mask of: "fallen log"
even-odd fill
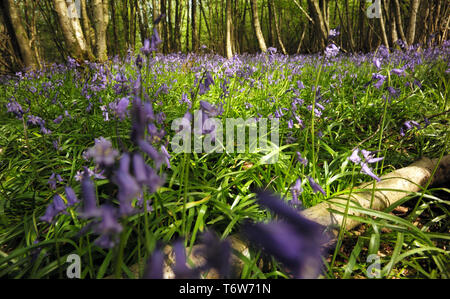
[[[348,214],[358,216],[362,215],[356,211],[352,211],[352,207],[356,207],[369,208],[375,210],[383,210],[394,204],[409,194],[416,192],[420,192],[425,186],[444,184],[450,182],[450,154],[443,157],[437,166],[439,159],[432,159],[424,158],[406,167],[394,171],[381,177],[381,181],[376,183],[365,183],[353,188],[351,192],[338,197],[334,197],[301,212],[305,217],[331,229],[335,234],[342,225],[344,218],[345,206],[348,201]],[[171,266],[174,262],[174,255],[171,246],[166,246],[164,250],[168,257],[164,265],[164,278],[175,278]],[[246,244],[236,236],[231,236],[232,248],[246,256],[249,256],[248,252],[249,250]],[[189,259],[196,267],[203,263],[202,257],[195,254],[203,245],[195,245],[192,249]],[[360,223],[354,219],[346,218],[344,229],[350,230],[356,227]],[[238,258],[233,255],[232,262],[235,268],[240,269],[243,267],[243,262]],[[138,265],[133,265],[131,270],[138,277],[139,269]],[[211,279],[218,278],[217,273],[211,272],[205,276]]]

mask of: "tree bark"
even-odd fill
[[[379,19],[381,31],[383,44],[388,48],[389,48],[389,44],[386,31],[385,24],[385,20],[384,22],[385,17],[383,15],[383,10],[382,5],[383,5],[381,1],[380,2],[380,17]]]
[[[277,37],[278,41],[279,44],[283,53],[283,54],[287,55],[287,52],[284,45],[283,41],[282,41],[280,29],[278,16],[277,9],[275,5],[274,0],[271,0],[272,2],[274,16],[274,20],[276,32]]]
[[[418,10],[420,2],[420,0],[412,0],[411,5],[410,12],[410,16],[408,29],[407,38],[407,43],[411,46],[414,42],[416,26],[416,22]]]
[[[88,47],[93,48],[95,48],[96,41],[95,40],[95,32],[91,24],[87,11],[86,0],[81,0],[80,3],[81,9],[82,25]]]
[[[96,56],[99,61],[106,61],[108,57],[107,53],[106,34],[105,14],[107,14],[107,11],[104,11],[104,3],[100,0],[93,0],[94,16],[94,23],[96,34]]]
[[[86,59],[93,60],[93,56],[87,46],[81,26],[77,18],[70,18],[68,14],[68,9],[65,0],[53,0],[54,7],[58,17],[58,21],[62,31],[66,45],[70,54],[73,58],[82,59]]]
[[[192,51],[196,51],[198,48],[198,33],[196,21],[197,21],[197,0],[191,0],[191,24],[192,40]]]
[[[401,14],[401,9],[398,0],[392,0],[395,2],[393,2],[395,10],[395,17],[396,27],[400,37],[402,41],[406,43],[407,41],[405,34],[404,35],[403,24]]]
[[[321,49],[325,48],[328,35],[327,24],[325,23],[325,19],[322,13],[318,0],[308,0],[309,6],[312,11],[312,13],[316,30],[320,35],[321,36],[321,40],[319,42],[319,46]]]
[[[226,0],[226,54],[228,59],[230,59],[233,57],[232,42],[232,37],[231,33],[232,27],[232,11],[231,0]]]
[[[251,4],[253,15],[253,25],[256,35],[260,49],[263,53],[267,52],[267,47],[264,38],[261,28],[258,16],[258,11],[257,0],[251,0]]]
[[[11,26],[7,26],[7,28],[12,40],[15,40],[16,44],[19,48],[20,56],[24,66],[28,68],[34,68],[37,66],[37,62],[31,48],[31,44],[27,33],[21,21],[22,17],[20,15],[17,7],[13,0],[2,0],[2,10],[5,22]]]

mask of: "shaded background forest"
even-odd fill
[[[285,54],[314,53],[324,50],[330,29],[338,28],[340,34],[335,41],[344,53],[373,51],[382,44],[390,48],[418,44],[424,47],[441,43],[447,39],[450,7],[448,0],[378,0],[373,3],[361,0],[183,0],[0,0],[0,73],[11,73],[26,67],[39,68],[46,62],[63,62],[69,56],[79,60],[104,61],[117,55],[122,57],[141,48],[144,40],[150,38],[156,29],[162,41],[158,49],[160,53],[187,52],[210,52],[229,57],[235,54],[263,52],[272,47]],[[378,2],[381,6],[379,17],[368,17],[367,9]],[[154,25],[160,15],[160,23]]]

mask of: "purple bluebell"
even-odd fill
[[[315,193],[320,192],[324,195],[326,196],[326,193],[320,185],[316,183],[314,179],[312,177],[308,177],[308,180],[310,185],[314,192]]]
[[[338,47],[333,43],[329,45],[328,45],[325,50],[325,55],[327,58],[331,58],[337,56],[339,52],[339,47]]]
[[[375,157],[375,152],[368,151],[363,149],[355,148],[357,149],[354,149],[351,155],[348,159],[355,164],[360,165],[361,167],[361,172],[370,176],[375,179],[375,180],[380,181],[381,179],[373,173],[368,164],[375,163],[382,161],[385,158],[381,157]],[[360,152],[363,156],[364,160],[359,156]]]
[[[308,164],[308,162],[307,158],[303,158],[300,152],[296,152],[297,158],[297,160],[305,166],[309,165]]]
[[[298,178],[295,183],[291,188],[292,199],[292,203],[296,205],[300,204],[299,197],[303,191],[302,184],[302,182],[300,178]]]
[[[123,228],[118,221],[117,209],[107,204],[103,204],[100,209],[101,211],[101,221],[95,225],[94,232],[101,235],[116,235],[121,232]]]
[[[117,197],[119,201],[120,205],[120,215],[130,215],[136,212],[133,208],[131,204],[132,199],[136,197],[141,191],[141,189],[133,176],[131,176],[129,172],[130,164],[130,157],[128,153],[124,153],[121,158],[119,163],[119,167],[116,171],[112,179],[112,180],[119,188]]]
[[[373,62],[375,66],[378,70],[381,69],[381,59],[376,57],[374,57]]]
[[[65,190],[67,202],[67,206],[73,206],[77,203],[79,202],[76,195],[74,191],[71,187],[67,186],[66,185]]]
[[[58,174],[54,173],[52,173],[48,181],[48,185],[49,184],[51,189],[54,190],[56,190],[56,186],[59,181],[59,183],[63,182],[63,181],[62,177]]]
[[[339,28],[335,28],[337,29],[331,29],[329,32],[328,39],[333,39],[339,36],[340,34]]]
[[[192,269],[187,266],[186,254],[184,245],[184,241],[181,239],[177,241],[174,243],[173,248],[175,255],[175,264],[172,268],[175,275],[175,279],[198,279],[200,278],[199,271],[196,269]]]
[[[214,84],[214,81],[211,74],[207,71],[205,74],[205,77],[199,85],[199,89],[198,94],[201,95],[205,94],[206,93],[210,90],[210,86]]]
[[[22,119],[24,112],[21,106],[18,102],[11,99],[10,100],[6,105],[7,109],[7,112],[13,113],[17,118]]]
[[[61,123],[63,119],[63,115],[60,115],[55,119],[52,121],[56,124],[57,124]]]
[[[118,101],[115,112],[120,120],[124,120],[126,116],[128,107],[129,105],[129,100],[127,97],[123,97],[125,98],[122,98]]]
[[[323,228],[318,224],[302,216],[298,211],[287,204],[278,197],[268,192],[262,192],[258,194],[259,203],[272,211],[282,219],[281,221],[273,221],[266,224],[260,223],[253,224],[248,222],[244,226],[244,233],[251,243],[261,247],[267,253],[272,255],[279,261],[285,265],[295,278],[316,278],[319,273],[321,265],[321,247],[327,240],[322,232]]]
[[[229,239],[222,240],[218,237],[216,233],[210,230],[208,230],[201,235],[201,247],[193,253],[196,255],[199,254],[205,259],[205,264],[199,267],[200,272],[206,271],[210,269],[215,269],[218,273],[221,278],[227,278],[230,272],[231,256],[231,243]]]
[[[86,155],[87,158],[93,158],[95,162],[102,167],[107,167],[112,166],[115,162],[116,158],[119,154],[118,150],[114,149],[111,142],[103,137],[99,137],[98,139],[95,139],[95,145],[87,150]]]
[[[60,213],[65,211],[66,210],[66,206],[62,198],[58,195],[58,194],[54,196],[51,204],[49,204],[47,208],[44,216],[40,217],[40,220],[43,221],[50,223],[52,222],[54,217],[55,217]]]
[[[395,68],[391,70],[391,74],[396,74],[394,75],[400,76],[404,75],[404,69]]]
[[[376,81],[378,82],[374,83],[374,87],[377,87],[375,88],[380,89],[384,82],[385,82],[386,78],[386,76],[376,73],[374,73],[372,77],[372,80],[378,80]]]
[[[151,256],[149,257],[143,277],[145,279],[162,279],[163,277],[163,272],[164,262],[165,256],[163,252],[160,248],[156,248],[153,252]]]
[[[101,210],[97,206],[95,187],[86,170],[81,180],[81,186],[83,201],[83,208],[79,214],[81,218],[92,218],[101,216]]]

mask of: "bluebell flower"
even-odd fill
[[[66,206],[62,198],[57,194],[53,197],[52,203],[48,205],[45,213],[44,216],[40,217],[40,220],[43,221],[50,223],[52,222],[54,217],[58,215],[60,213],[65,211],[66,210]]]
[[[83,199],[83,208],[79,215],[82,218],[92,218],[101,216],[101,212],[97,205],[95,187],[86,170],[81,180],[81,187]]]
[[[200,272],[206,271],[210,269],[215,269],[218,273],[221,278],[227,278],[229,274],[230,270],[231,247],[231,243],[228,239],[222,240],[212,231],[208,230],[200,236],[202,247],[197,250],[194,254],[196,255],[198,254],[202,256],[205,260],[205,264],[199,267]]]
[[[162,279],[163,277],[163,271],[165,255],[161,249],[157,248],[153,252],[151,256],[149,257],[143,277],[145,279]]]
[[[287,204],[278,197],[267,192],[258,193],[259,203],[272,211],[281,218],[281,221],[273,221],[266,224],[260,223],[253,224],[251,223],[244,224],[244,233],[250,242],[262,248],[267,253],[273,256],[284,265],[292,274],[296,278],[316,278],[319,273],[321,266],[321,246],[328,240],[323,234],[323,228],[318,224],[302,216],[298,211]]]
[[[11,99],[10,100],[6,105],[7,109],[7,112],[13,113],[17,118],[22,119],[24,112],[21,106],[18,102]]]
[[[351,155],[348,159],[353,163],[361,166],[361,172],[370,176],[375,179],[375,180],[380,181],[381,179],[373,173],[368,164],[375,163],[376,163],[383,160],[385,158],[381,157],[376,158],[375,156],[375,152],[368,151],[363,149],[362,150],[358,148],[357,148],[353,150]],[[364,160],[360,157],[359,153],[362,153]]]
[[[127,215],[134,214],[135,210],[132,208],[131,203],[132,199],[136,197],[141,191],[141,189],[133,176],[131,176],[129,172],[130,162],[130,157],[128,153],[124,153],[121,158],[119,164],[119,169],[116,170],[112,180],[119,188],[117,197],[120,203],[120,207],[121,215]]]
[[[328,45],[325,50],[325,55],[327,58],[331,58],[337,55],[338,55],[339,51],[339,47],[338,47],[333,43],[329,45]]]
[[[312,188],[314,192],[314,193],[321,192],[325,197],[326,195],[326,193],[319,184],[316,183],[312,177],[308,177],[309,183]]]
[[[177,240],[173,246],[173,248],[175,255],[175,266],[173,267],[173,271],[176,279],[199,279],[200,277],[198,270],[189,268],[186,264],[186,254],[183,240]]]
[[[86,153],[86,158],[93,158],[95,162],[99,165],[103,167],[107,167],[112,166],[115,162],[116,157],[120,154],[117,149],[113,149],[111,142],[103,137],[99,137],[98,139],[95,139],[95,145],[89,149]]]
[[[113,207],[107,204],[103,204],[100,209],[101,213],[100,218],[101,216],[101,222],[97,223],[94,229],[94,232],[101,235],[116,235],[121,232],[123,228],[118,221],[118,217],[117,210]]]
[[[299,197],[303,191],[302,184],[302,182],[300,178],[298,178],[295,183],[291,188],[292,199],[292,203],[295,205],[299,205],[300,204]]]
[[[297,158],[297,160],[305,166],[309,165],[308,164],[308,162],[307,158],[303,158],[300,152],[296,152]]]
[[[68,206],[72,206],[79,202],[76,195],[74,191],[71,187],[67,186],[65,188],[66,197]]]
[[[63,182],[63,181],[62,177],[58,174],[54,173],[52,173],[48,181],[48,185],[49,184],[51,189],[54,190],[56,190],[56,186],[59,181],[59,183]]]

